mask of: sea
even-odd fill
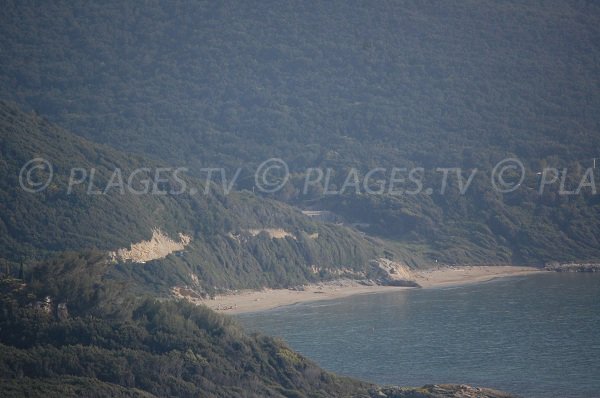
[[[419,386],[427,384],[455,383],[489,387],[531,398],[600,397],[600,273],[541,273],[532,275],[496,279],[489,282],[442,288],[400,290],[396,292],[358,295],[335,300],[304,303],[261,312],[243,314],[236,316],[247,329],[282,338],[293,348],[326,369],[336,373],[384,385]]]

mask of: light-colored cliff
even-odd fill
[[[130,249],[122,248],[108,254],[114,261],[131,261],[137,263],[144,263],[153,260],[163,258],[174,252],[184,250],[191,240],[190,236],[180,233],[178,241],[173,240],[157,228],[152,231],[152,236],[150,240],[140,242],[131,244]]]

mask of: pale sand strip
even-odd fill
[[[220,312],[232,314],[261,311],[303,302],[335,299],[358,294],[390,292],[408,289],[410,287],[397,287],[373,285],[366,286],[354,281],[344,280],[304,286],[304,290],[276,289],[266,289],[259,291],[247,290],[238,292],[234,294],[221,295],[209,300],[192,300],[198,304],[203,304]],[[536,268],[511,266],[465,266],[463,267],[448,267],[426,270],[414,271],[415,281],[425,288],[446,287],[487,281],[497,278],[547,272]]]

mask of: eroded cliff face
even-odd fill
[[[297,241],[298,237],[294,234],[281,228],[264,228],[260,229],[250,229],[242,230],[242,234],[238,233],[229,232],[227,235],[228,237],[237,241],[238,242],[247,240],[247,236],[251,237],[255,237],[262,233],[266,233],[269,238],[274,239],[284,239],[289,237]],[[319,238],[319,233],[311,233],[307,235],[310,239],[315,240]],[[244,235],[247,234],[246,238]]]
[[[288,237],[292,237],[290,238],[296,239],[296,237],[291,233],[283,229],[279,228],[265,228],[261,229],[248,229],[247,232],[252,236],[256,236],[264,231],[271,239],[282,239]]]
[[[172,253],[183,250],[191,241],[191,237],[182,233],[179,234],[179,240],[175,241],[165,234],[158,228],[152,230],[152,236],[150,240],[140,242],[131,244],[130,249],[122,248],[109,253],[110,258],[116,261],[130,261],[136,263],[144,263],[153,260],[163,258]]]
[[[375,265],[385,272],[389,280],[399,280],[414,281],[415,277],[409,267],[401,263],[397,262],[384,258],[379,258],[375,261]]]

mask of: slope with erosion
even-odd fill
[[[11,103],[0,103],[0,161],[3,166],[3,176],[0,187],[0,257],[17,264],[25,257],[38,258],[57,252],[96,249],[112,253],[116,263],[111,272],[117,277],[125,278],[164,293],[176,285],[190,285],[201,293],[222,291],[239,288],[284,287],[338,277],[338,268],[377,277],[381,272],[369,262],[383,256],[385,243],[362,235],[350,228],[312,221],[297,210],[279,202],[257,197],[249,192],[232,192],[227,196],[214,185],[205,194],[205,186],[185,174],[161,176],[160,194],[150,190],[146,195],[118,185],[115,170],[125,181],[138,170],[148,182],[157,181],[153,171],[165,166],[148,159],[128,155],[105,146],[92,143],[63,130],[34,114],[24,113]],[[28,176],[20,169],[33,158],[43,158],[52,165],[53,175],[47,188],[35,193],[24,190],[19,179]],[[82,183],[68,185],[71,177],[80,182],[87,173],[88,178]],[[325,272],[313,273],[315,265]],[[39,179],[50,176],[40,171]],[[179,185],[188,187],[182,194]],[[143,181],[132,180],[132,186]]]
[[[84,3],[56,3],[4,2],[0,20],[2,47],[0,89],[3,98],[11,99],[92,140],[164,160],[171,165],[181,161],[197,176],[204,167],[244,168],[237,189],[250,188],[254,168],[267,158],[280,157],[288,163],[296,184],[277,195],[277,199],[332,209],[357,222],[371,225],[371,233],[401,242],[408,247],[421,247],[429,259],[451,263],[543,263],[549,261],[585,261],[599,258],[600,202],[597,195],[558,195],[558,182],[538,195],[535,176],[543,167],[568,168],[570,190],[581,180],[582,173],[600,153],[599,143],[600,7],[596,2],[569,1],[548,3],[487,0],[461,3],[371,2],[359,5],[340,0],[316,4],[232,1],[220,4],[193,2],[139,6],[115,0],[99,5]],[[306,167],[332,167],[334,184],[339,187],[351,166],[364,175],[370,168],[425,167],[433,194],[412,197],[351,195],[328,197],[317,188],[306,198],[301,187]],[[489,176],[496,162],[509,157],[519,158],[527,168],[527,187],[505,196],[491,190]],[[466,195],[459,194],[454,178],[449,192],[441,196],[439,167],[462,167],[466,175],[476,167],[480,172]],[[148,230],[131,241],[148,240]]]

